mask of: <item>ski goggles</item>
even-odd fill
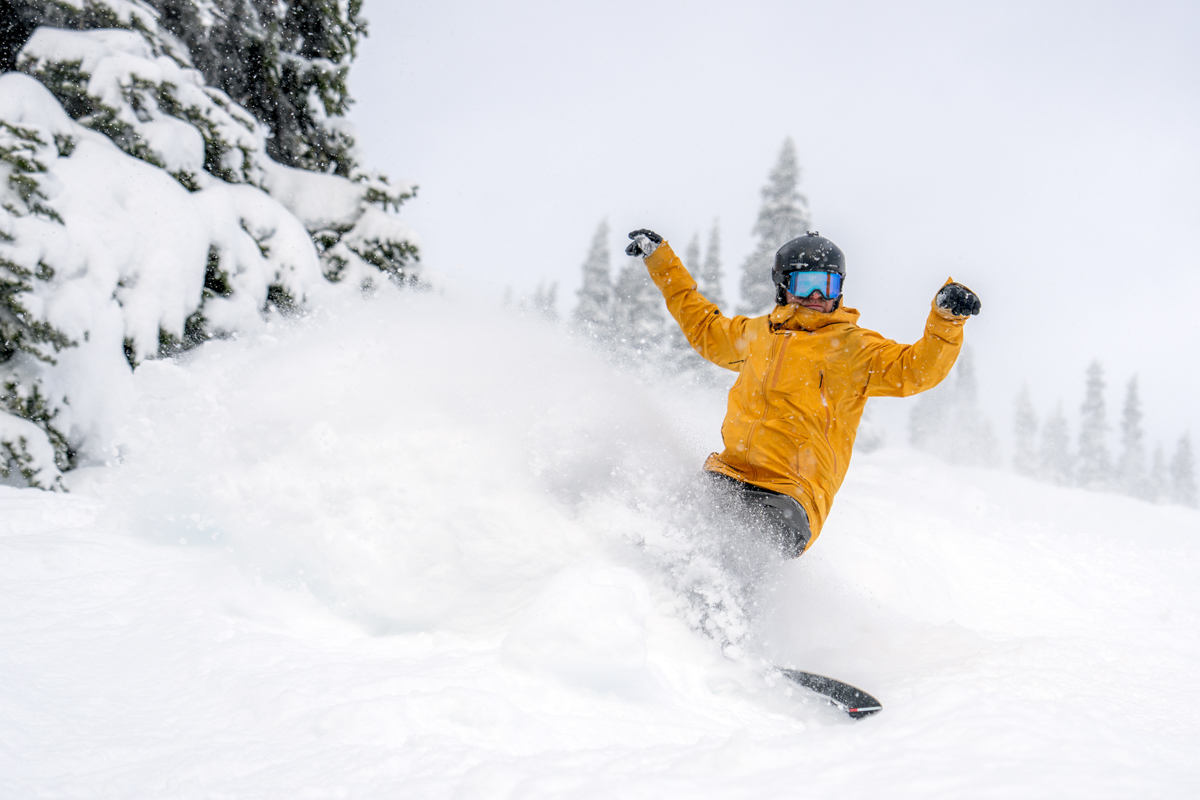
[[[820,271],[795,271],[787,274],[786,290],[793,295],[801,298],[808,297],[814,291],[820,291],[827,301],[840,297],[843,280],[843,276],[834,272]]]

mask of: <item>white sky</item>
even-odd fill
[[[1040,418],[1061,400],[1075,432],[1087,361],[1100,357],[1109,379],[1109,418],[1115,429],[1128,377],[1138,374],[1149,435],[1171,447],[1185,429],[1200,444],[1200,117],[1200,2],[1080,3],[669,2],[365,2],[371,29],[350,78],[363,162],[422,186],[403,213],[422,238],[424,263],[460,284],[530,295],[541,281],[558,281],[560,311],[573,308],[582,260],[599,220],[611,222],[615,268],[626,229],[651,226],[682,251],[692,236],[720,218],[728,296],[733,296],[764,183],[786,136],[794,137],[815,226],[847,252],[847,303],[863,312],[861,323],[902,341],[919,337],[930,299],[948,273],[978,291],[985,307],[966,334],[975,348],[984,400],[998,433],[1007,439],[1015,393],[1028,380]]]

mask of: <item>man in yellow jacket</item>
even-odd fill
[[[949,372],[961,350],[965,320],[980,311],[980,300],[967,288],[949,279],[935,296],[922,339],[904,346],[857,325],[859,312],[842,304],[842,287],[846,274],[844,253],[831,242],[812,231],[785,244],[776,254],[772,277],[776,287],[776,307],[764,317],[726,317],[698,292],[695,281],[666,241],[652,230],[631,231],[627,255],[642,256],[672,315],[695,350],[706,359],[739,375],[730,392],[722,433],[724,452],[711,454],[703,467],[712,478],[759,518],[786,556],[798,556],[815,542],[847,470],[859,421],[869,397],[911,395],[935,387]]]

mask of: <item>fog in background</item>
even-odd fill
[[[1009,439],[1014,396],[1028,380],[1040,420],[1061,400],[1076,439],[1086,364],[1099,357],[1106,369],[1110,423],[1116,428],[1127,380],[1138,374],[1150,449],[1160,440],[1170,451],[1181,432],[1200,434],[1200,277],[1200,3],[949,3],[745,2],[470,3],[366,1],[371,32],[350,75],[355,122],[366,161],[422,187],[403,213],[422,238],[424,264],[461,288],[477,287],[482,295],[532,294],[540,282],[558,282],[561,314],[574,308],[584,254],[602,217],[613,225],[614,269],[621,265],[617,237],[633,227],[652,227],[680,250],[720,218],[727,297],[734,297],[764,184],[786,136],[794,138],[815,227],[848,254],[847,304],[862,311],[861,324],[904,342],[919,337],[932,295],[948,274],[979,292],[984,313],[968,325],[986,408],[1001,439]],[[891,401],[878,407],[896,441],[909,405]]]

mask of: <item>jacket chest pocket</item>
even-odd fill
[[[827,390],[840,396],[852,391],[851,387],[853,382],[851,365],[840,359],[829,359],[822,364],[821,370],[824,376],[824,382]]]
[[[783,337],[775,359],[767,366],[764,386],[773,401],[794,404],[812,409],[828,407],[836,408],[858,393],[851,356],[837,340],[830,341],[808,338],[799,333]]]
[[[823,362],[812,349],[811,343],[797,334],[779,334],[774,356],[768,364],[764,386],[767,393],[773,400],[790,404],[808,405],[817,398],[821,389]]]

